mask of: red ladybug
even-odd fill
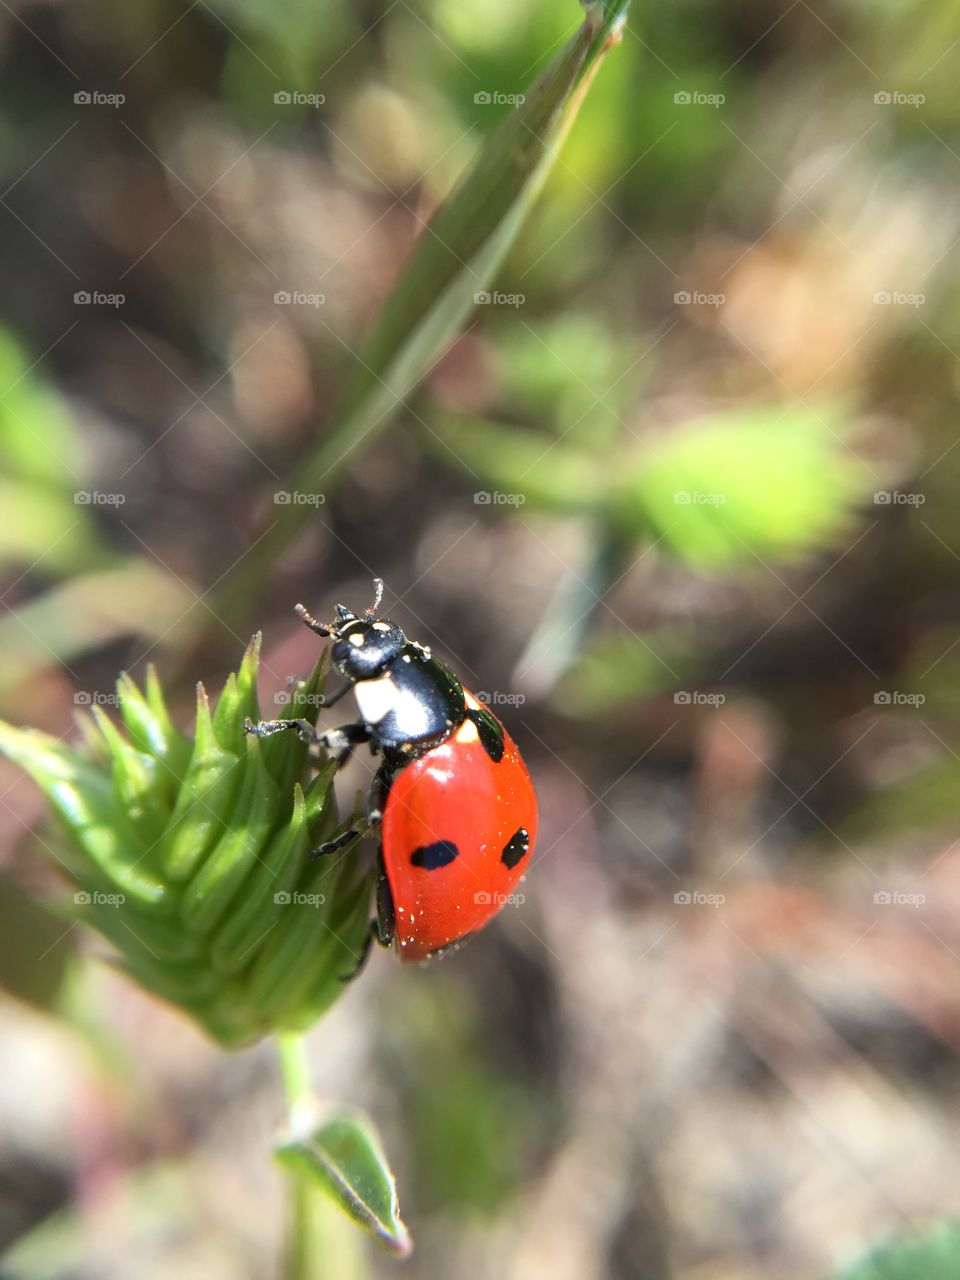
[[[362,720],[318,734],[305,720],[279,720],[247,725],[248,731],[264,736],[295,727],[305,738],[337,753],[341,765],[356,745],[367,741],[381,757],[368,808],[369,827],[381,827],[377,933],[384,946],[394,941],[401,959],[419,962],[481,928],[505,904],[529,865],[539,822],[534,788],[517,747],[496,716],[465,689],[455,675],[424,646],[408,640],[401,628],[377,617],[384,584],[377,579],[375,604],[360,616],[338,604],[336,621],[325,626],[297,604],[299,617],[318,635],[333,637],[332,662],[349,683],[324,703],[330,706],[353,687]],[[316,851],[325,854],[348,843],[358,833],[350,831]]]

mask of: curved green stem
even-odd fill
[[[319,1280],[322,1274],[313,1221],[313,1206],[315,1191],[303,1176],[294,1175],[289,1179],[290,1199],[285,1255],[282,1273],[284,1280]],[[304,1037],[297,1033],[284,1033],[276,1036],[282,1078],[289,1112],[292,1116],[296,1109],[311,1096],[309,1066]]]

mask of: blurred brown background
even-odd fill
[[[186,723],[195,679],[216,688],[256,628],[265,631],[265,704],[317,654],[290,606],[366,605],[374,573],[387,579],[386,612],[447,659],[508,723],[536,773],[544,828],[523,901],[462,952],[419,973],[382,954],[310,1037],[317,1082],[332,1096],[367,1107],[382,1128],[417,1251],[402,1272],[412,1279],[809,1280],[956,1206],[960,1029],[960,731],[957,205],[960,8],[950,0],[641,5],[603,70],[521,241],[464,335],[384,431],[357,442],[328,485],[298,490],[297,473],[330,426],[351,360],[427,216],[580,14],[572,0],[374,0],[16,3],[1,10],[0,419],[2,714],[69,737],[76,705],[108,704],[117,671],[156,661]],[[0,1234],[12,1248],[3,1277],[260,1277],[275,1273],[282,1186],[266,1152],[282,1106],[269,1047],[225,1058],[178,1017],[111,973],[102,944],[45,911],[58,882],[43,859],[40,797],[5,763],[0,770],[0,1058]],[[396,1267],[331,1218],[336,1277],[392,1276]],[[283,505],[308,505],[311,517],[260,575],[254,549]]]

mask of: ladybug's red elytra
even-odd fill
[[[278,720],[247,724],[247,731],[263,736],[294,728],[307,740],[336,753],[341,765],[356,745],[367,742],[382,758],[368,801],[368,830],[379,828],[381,836],[376,931],[384,946],[393,943],[402,960],[422,961],[481,928],[507,903],[529,864],[539,824],[535,790],[518,749],[498,718],[467,691],[451,670],[422,645],[409,641],[399,626],[377,616],[383,593],[383,582],[377,578],[375,603],[360,616],[339,604],[335,622],[323,625],[297,604],[297,614],[316,634],[333,639],[332,662],[348,683],[323,703],[328,707],[353,688],[361,721],[318,733],[306,720]],[[358,834],[352,830],[314,852],[319,854],[343,847]]]

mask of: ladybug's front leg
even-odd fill
[[[296,730],[301,740],[315,746],[337,753],[337,766],[342,766],[356,745],[370,740],[370,731],[362,724],[346,725],[319,733],[306,719],[280,719],[255,723],[247,716],[244,725],[245,732],[260,737],[268,737],[283,731]]]
[[[287,731],[295,729],[302,741],[313,744],[317,742],[318,736],[314,727],[306,719],[282,719],[254,722],[250,717],[246,717],[244,723],[244,732],[259,737],[268,737],[280,732]]]

